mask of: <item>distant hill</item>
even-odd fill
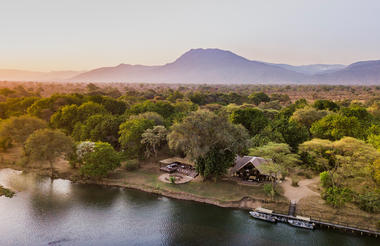
[[[72,78],[73,81],[96,82],[141,82],[184,83],[225,83],[229,84],[242,83],[260,83],[264,84],[269,83],[275,84],[292,83],[302,83],[357,84],[380,84],[380,61],[370,61],[354,63],[348,66],[337,64],[318,64],[295,66],[284,64],[276,64],[249,60],[245,58],[228,51],[217,49],[192,49],[181,56],[172,63],[160,66],[150,66],[121,64],[115,67],[105,67],[86,72]]]
[[[42,72],[38,72],[21,70],[11,69],[0,69],[0,80],[15,81],[61,81],[72,78],[73,77],[78,75],[79,74],[83,73],[83,71],[62,71]]]
[[[380,60],[375,60],[373,61],[363,61],[354,63],[350,65],[343,69],[333,72],[329,73],[321,74],[314,76],[313,81],[323,81],[327,83],[348,84],[380,84]]]
[[[345,65],[337,64],[317,64],[305,65],[295,66],[284,64],[272,64],[286,69],[289,70],[301,73],[308,75],[312,75],[328,73],[338,71],[345,68],[346,67]]]
[[[232,84],[250,83],[251,84],[287,84],[291,83],[306,84],[361,84],[365,85],[380,84],[380,61],[365,61],[357,62],[347,66],[338,64],[316,64],[296,66],[285,64],[276,64],[250,60],[229,51],[217,49],[192,49],[187,52],[171,63],[163,65],[155,66],[133,65],[123,64],[113,67],[104,67],[85,72],[68,71],[44,73],[15,70],[0,70],[0,80],[39,81],[62,81],[85,82],[136,82],[159,83],[209,83]]]
[[[131,65],[121,64],[115,67],[106,67],[93,70],[79,75],[72,79],[76,81],[90,81],[99,82],[112,81],[119,82],[154,82],[177,83],[283,83],[300,82],[305,79],[305,75],[300,73],[288,70],[278,66],[256,61],[252,61],[237,55],[231,52],[217,49],[192,49],[184,54],[172,63],[160,66],[153,66]]]

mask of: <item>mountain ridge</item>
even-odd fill
[[[302,84],[380,84],[380,60],[360,61],[348,65],[334,64],[315,64],[295,66],[294,65],[271,63],[261,61],[251,60],[227,50],[223,50],[215,48],[199,48],[195,49],[191,49],[180,56],[172,62],[161,65],[146,66],[138,64],[134,65],[122,63],[116,66],[102,67],[83,72],[75,71],[55,71],[46,73],[16,70],[20,72],[24,76],[17,76],[17,72],[13,72],[13,78],[8,69],[8,74],[0,69],[0,80],[50,81],[52,80],[70,82],[124,82],[167,83],[193,83],[228,84],[289,84],[293,83]]]

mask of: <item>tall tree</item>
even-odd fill
[[[167,130],[164,126],[158,125],[159,126],[154,126],[153,129],[146,129],[142,135],[142,138],[141,143],[145,145],[146,147],[146,151],[145,153],[147,158],[151,157],[153,154],[157,157],[157,151],[160,146],[165,142],[167,134]]]
[[[217,115],[207,110],[200,110],[191,113],[180,123],[176,123],[172,126],[170,134],[168,136],[168,144],[171,149],[182,152],[189,158],[196,161],[197,168],[201,171],[200,164],[203,163],[203,159],[208,157],[216,157],[213,153],[208,152],[213,151],[228,157],[227,152],[231,152],[233,156],[244,153],[246,151],[248,143],[248,134],[246,129],[240,125],[234,125],[225,117],[221,115]],[[220,173],[220,168],[215,168],[200,174],[205,177],[214,175],[219,177]],[[215,158],[210,158],[215,160],[209,166],[214,166],[218,165]],[[234,159],[230,159],[228,164],[232,165]],[[228,166],[222,162],[224,167]],[[221,169],[225,171],[223,167]]]
[[[91,150],[86,152],[83,156],[81,161],[82,163],[80,169],[81,174],[85,176],[98,179],[104,177],[111,171],[120,166],[120,159],[119,155],[113,148],[110,144],[101,142],[96,142]]]
[[[47,123],[39,118],[28,116],[21,116],[19,117],[12,117],[8,119],[1,122],[0,127],[0,140],[7,143],[9,143],[2,147],[7,147],[8,144],[15,143],[23,144],[30,134],[39,129],[47,128]]]
[[[45,161],[49,162],[51,170],[51,178],[54,174],[54,161],[58,158],[65,154],[69,154],[73,149],[74,144],[71,138],[67,136],[62,132],[58,130],[44,129],[39,130],[35,131],[30,135],[26,141],[25,146],[25,153],[31,160],[38,161]]]

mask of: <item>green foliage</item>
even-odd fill
[[[68,105],[64,106],[51,116],[50,121],[50,123],[52,127],[61,129],[67,133],[67,134],[71,134],[73,130],[75,125],[79,120],[78,106],[74,104],[72,105]]]
[[[2,141],[4,145],[3,147],[7,147],[9,144],[14,143],[23,144],[29,136],[31,134],[36,130],[46,128],[47,126],[46,122],[42,120],[35,117],[27,116],[21,116],[17,117],[12,117],[8,119],[1,122],[0,125],[0,141]]]
[[[140,119],[135,118],[135,119],[131,118],[120,125],[119,135],[120,133],[119,141],[122,147],[126,154],[130,158],[139,158],[143,157],[144,147],[141,143],[142,135],[146,129],[151,128],[155,125],[154,121],[152,120],[142,118]]]
[[[227,120],[224,116],[215,114],[206,110],[197,110],[199,111],[193,112],[180,123],[174,124],[168,137],[168,144],[171,149],[183,153],[191,159],[196,161],[200,173],[206,177],[211,176],[217,176],[222,174],[228,165],[231,165],[236,154],[241,154],[245,152],[248,144],[248,133],[242,126],[233,124]]]
[[[120,159],[119,155],[113,148],[110,144],[101,142],[97,142],[93,151],[86,153],[83,158],[83,163],[80,168],[81,174],[87,177],[98,179],[107,176],[109,172],[120,166]]]
[[[254,93],[250,95],[248,96],[250,97],[248,97],[250,101],[252,101],[255,105],[259,105],[262,102],[269,102],[270,100],[269,96],[266,94],[262,92],[257,92],[259,93]]]
[[[376,213],[380,211],[380,192],[378,191],[369,191],[363,194],[359,194],[356,199],[359,207],[367,212]]]
[[[153,129],[146,129],[142,135],[141,138],[141,143],[146,146],[146,149],[145,154],[147,158],[150,158],[153,154],[156,158],[157,152],[160,147],[166,140],[167,133],[167,129],[163,126],[158,125],[160,126],[154,126]]]
[[[347,202],[353,201],[352,200],[352,193],[349,189],[345,188],[334,187],[330,187],[323,193],[322,197],[326,200],[326,202],[336,208],[340,208],[341,207]]]
[[[77,112],[78,113],[77,117],[78,121],[84,122],[87,119],[91,116],[97,114],[105,114],[106,112],[106,111],[103,105],[97,103],[91,102],[86,102],[79,106]]]
[[[0,102],[0,118],[5,119],[14,116],[19,116],[23,115],[27,113],[27,108],[31,106],[31,105],[40,98],[36,97],[20,97],[18,98],[9,98],[4,102]]]
[[[292,182],[291,183],[292,186],[297,187],[299,186],[298,183],[300,180],[300,178],[295,176],[294,175],[291,179]]]
[[[25,153],[27,157],[31,160],[38,161],[48,161],[51,167],[51,174],[53,177],[53,163],[55,160],[63,155],[66,155],[73,151],[74,144],[71,138],[67,136],[62,132],[58,130],[45,129],[41,129],[33,132],[28,138],[25,143]]]
[[[242,124],[249,132],[251,136],[253,136],[259,133],[262,129],[266,127],[268,123],[268,119],[267,119],[262,111],[258,109],[254,108],[243,108],[233,111],[230,117],[233,123],[236,124]]]
[[[265,193],[269,196],[273,196],[274,191],[272,185],[267,183],[263,185],[263,189]]]
[[[298,145],[309,139],[309,133],[308,129],[303,126],[300,125],[293,121],[292,120],[288,121],[286,119],[282,119],[276,124],[279,124],[277,128],[277,130],[281,133],[283,138],[287,144],[291,147],[293,151],[297,151],[298,147]]]
[[[169,180],[171,184],[175,184],[175,177],[174,176],[171,176],[170,175]]]
[[[159,114],[163,117],[165,118],[169,118],[175,111],[175,109],[173,105],[169,102],[163,101],[159,101],[147,100],[143,102],[135,104],[128,110],[128,114],[135,114],[135,115],[146,112],[155,112]]]
[[[332,179],[330,173],[328,171],[324,171],[320,173],[320,178],[321,184],[324,188],[328,188],[328,187],[332,186]]]
[[[218,115],[206,110],[197,110],[199,111],[193,112],[180,123],[177,123],[172,126],[170,134],[168,136],[168,142],[169,146],[172,150],[181,151],[193,160],[203,157],[215,146],[231,151],[233,153],[244,153],[246,150],[248,142],[248,134],[244,127],[237,125],[235,125],[228,121],[227,118],[222,115]]]
[[[93,115],[88,118],[83,124],[78,122],[75,126],[72,134],[73,138],[77,141],[81,141],[88,140],[96,142],[97,141],[106,142],[110,143],[113,147],[118,149],[120,146],[118,140],[120,136],[118,132],[119,132],[119,127],[122,122],[122,117],[115,115],[105,114],[107,115],[96,114],[98,115]]]
[[[310,130],[313,136],[319,138],[323,138],[333,140],[338,140],[345,136],[349,136],[361,139],[365,139],[365,131],[362,127],[359,120],[355,117],[350,116],[350,117],[345,116],[341,114],[329,114],[320,120],[312,124],[312,126]]]
[[[212,177],[218,177],[226,173],[226,171],[232,164],[235,158],[235,155],[231,152],[227,150],[224,150],[216,146],[213,148],[204,156],[199,157],[196,161],[196,170],[206,179]]]
[[[275,128],[274,128],[272,124],[270,124],[267,126],[252,138],[251,137],[250,143],[252,147],[258,147],[263,146],[269,143],[270,142],[280,143],[284,143],[285,141],[281,133]]]
[[[249,149],[249,155],[255,156],[262,157],[266,159],[270,159],[275,163],[280,164],[281,166],[289,168],[289,167],[293,167],[300,163],[300,160],[298,155],[292,153],[290,148],[288,144],[282,143],[273,143],[271,142],[267,144],[267,145],[255,148],[253,148]]]
[[[140,167],[139,162],[139,160],[137,159],[133,159],[129,160],[126,160],[124,164],[123,165],[124,169],[128,171],[132,171],[136,170]]]
[[[333,102],[334,101],[326,100],[316,100],[313,105],[313,107],[319,110],[328,110],[333,111],[335,112],[339,110],[339,105]]]
[[[12,198],[14,195],[16,193],[8,189],[3,187],[3,186],[0,185],[0,197],[4,195],[5,197]]]
[[[54,95],[48,98],[42,98],[34,102],[27,110],[28,114],[49,121],[51,116],[52,115],[56,112],[62,107],[66,105],[77,104],[75,105],[80,105],[83,101],[83,97],[82,95],[74,94],[71,94],[67,95]]]
[[[313,123],[321,119],[327,115],[329,111],[321,110],[316,110],[315,108],[309,107],[305,107],[303,108],[297,109],[293,114],[290,119],[305,127],[309,129]]]

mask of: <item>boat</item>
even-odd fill
[[[314,223],[313,223],[306,221],[299,220],[295,219],[288,219],[288,223],[293,226],[312,230],[314,229]]]
[[[254,211],[251,211],[249,212],[252,217],[258,219],[266,221],[273,223],[276,223],[277,221],[276,217],[268,214],[258,212]]]

